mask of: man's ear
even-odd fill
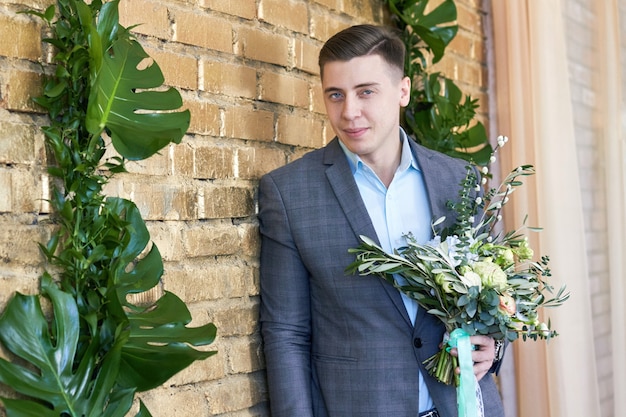
[[[400,105],[401,107],[405,107],[409,104],[410,100],[411,86],[411,81],[409,77],[406,76],[402,78],[400,88],[401,93],[400,100]]]

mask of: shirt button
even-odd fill
[[[414,346],[417,348],[421,348],[422,346],[422,342],[421,338],[415,338],[413,341]]]

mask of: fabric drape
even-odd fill
[[[565,282],[573,296],[562,308],[545,310],[560,335],[547,345],[543,342],[516,342],[515,349],[517,404],[518,417],[544,416],[549,417],[562,417],[578,415],[600,416],[594,350],[582,200],[573,123],[561,5],[558,0],[496,1],[492,2],[495,53],[497,115],[499,131],[512,139],[503,151],[500,162],[504,174],[520,164],[534,164],[538,173],[515,192],[505,214],[507,230],[519,227],[527,213],[529,226],[540,226],[545,229],[540,233],[531,235],[531,243],[537,254],[548,254],[553,275],[550,279],[557,289]]]
[[[626,342],[626,310],[624,304],[626,297],[626,146],[625,131],[622,127],[622,115],[626,116],[626,106],[624,102],[624,80],[621,71],[620,35],[619,30],[619,10],[617,0],[607,0],[595,3],[599,22],[598,29],[599,76],[599,90],[598,95],[600,136],[605,160],[605,177],[607,194],[606,215],[609,220],[611,230],[608,239],[609,280],[611,291],[611,321],[614,407],[613,415],[618,416],[623,415],[626,408],[626,370],[626,357],[623,353]]]

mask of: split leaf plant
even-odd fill
[[[131,303],[129,295],[148,291],[159,285],[164,263],[157,247],[151,243],[149,232],[136,205],[131,200],[103,195],[103,187],[113,175],[125,171],[124,161],[147,158],[172,143],[179,143],[190,124],[189,110],[181,111],[182,99],[177,89],[162,87],[164,79],[161,71],[127,29],[119,24],[118,1],[59,0],[43,12],[29,11],[47,23],[51,37],[44,40],[54,48],[55,73],[47,75],[43,95],[34,100],[49,113],[50,125],[43,128],[47,148],[54,162],[48,170],[53,180],[50,202],[56,227],[49,241],[39,246],[50,267],[41,277],[39,295],[14,294],[0,317],[0,342],[14,360],[0,359],[0,382],[11,388],[17,395],[0,399],[8,417],[123,417],[131,410],[136,393],[157,387],[195,361],[207,358],[216,352],[196,349],[213,343],[217,331],[213,324],[190,328],[191,315],[185,303],[171,292],[164,291],[161,297],[147,306]],[[119,155],[103,160],[108,142],[112,144]],[[142,402],[137,417],[151,416]]]
[[[405,72],[412,82],[411,101],[403,111],[402,123],[408,134],[419,143],[429,148],[482,165],[488,164],[492,151],[484,125],[475,119],[478,101],[463,93],[453,80],[438,72],[429,72],[429,66],[442,60],[447,47],[457,34],[459,25],[454,24],[457,18],[457,10],[454,0],[445,0],[427,13],[429,0],[386,0],[396,25],[402,32],[402,38],[407,49],[407,58],[405,64]]]

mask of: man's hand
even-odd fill
[[[477,379],[480,381],[488,372],[492,366],[495,358],[495,348],[494,339],[488,336],[470,336],[470,342],[474,347],[476,349],[472,351],[472,359],[474,363],[473,369]],[[450,352],[453,356],[458,356],[458,352],[456,348],[452,348]],[[460,368],[456,368],[456,374],[460,373]]]

